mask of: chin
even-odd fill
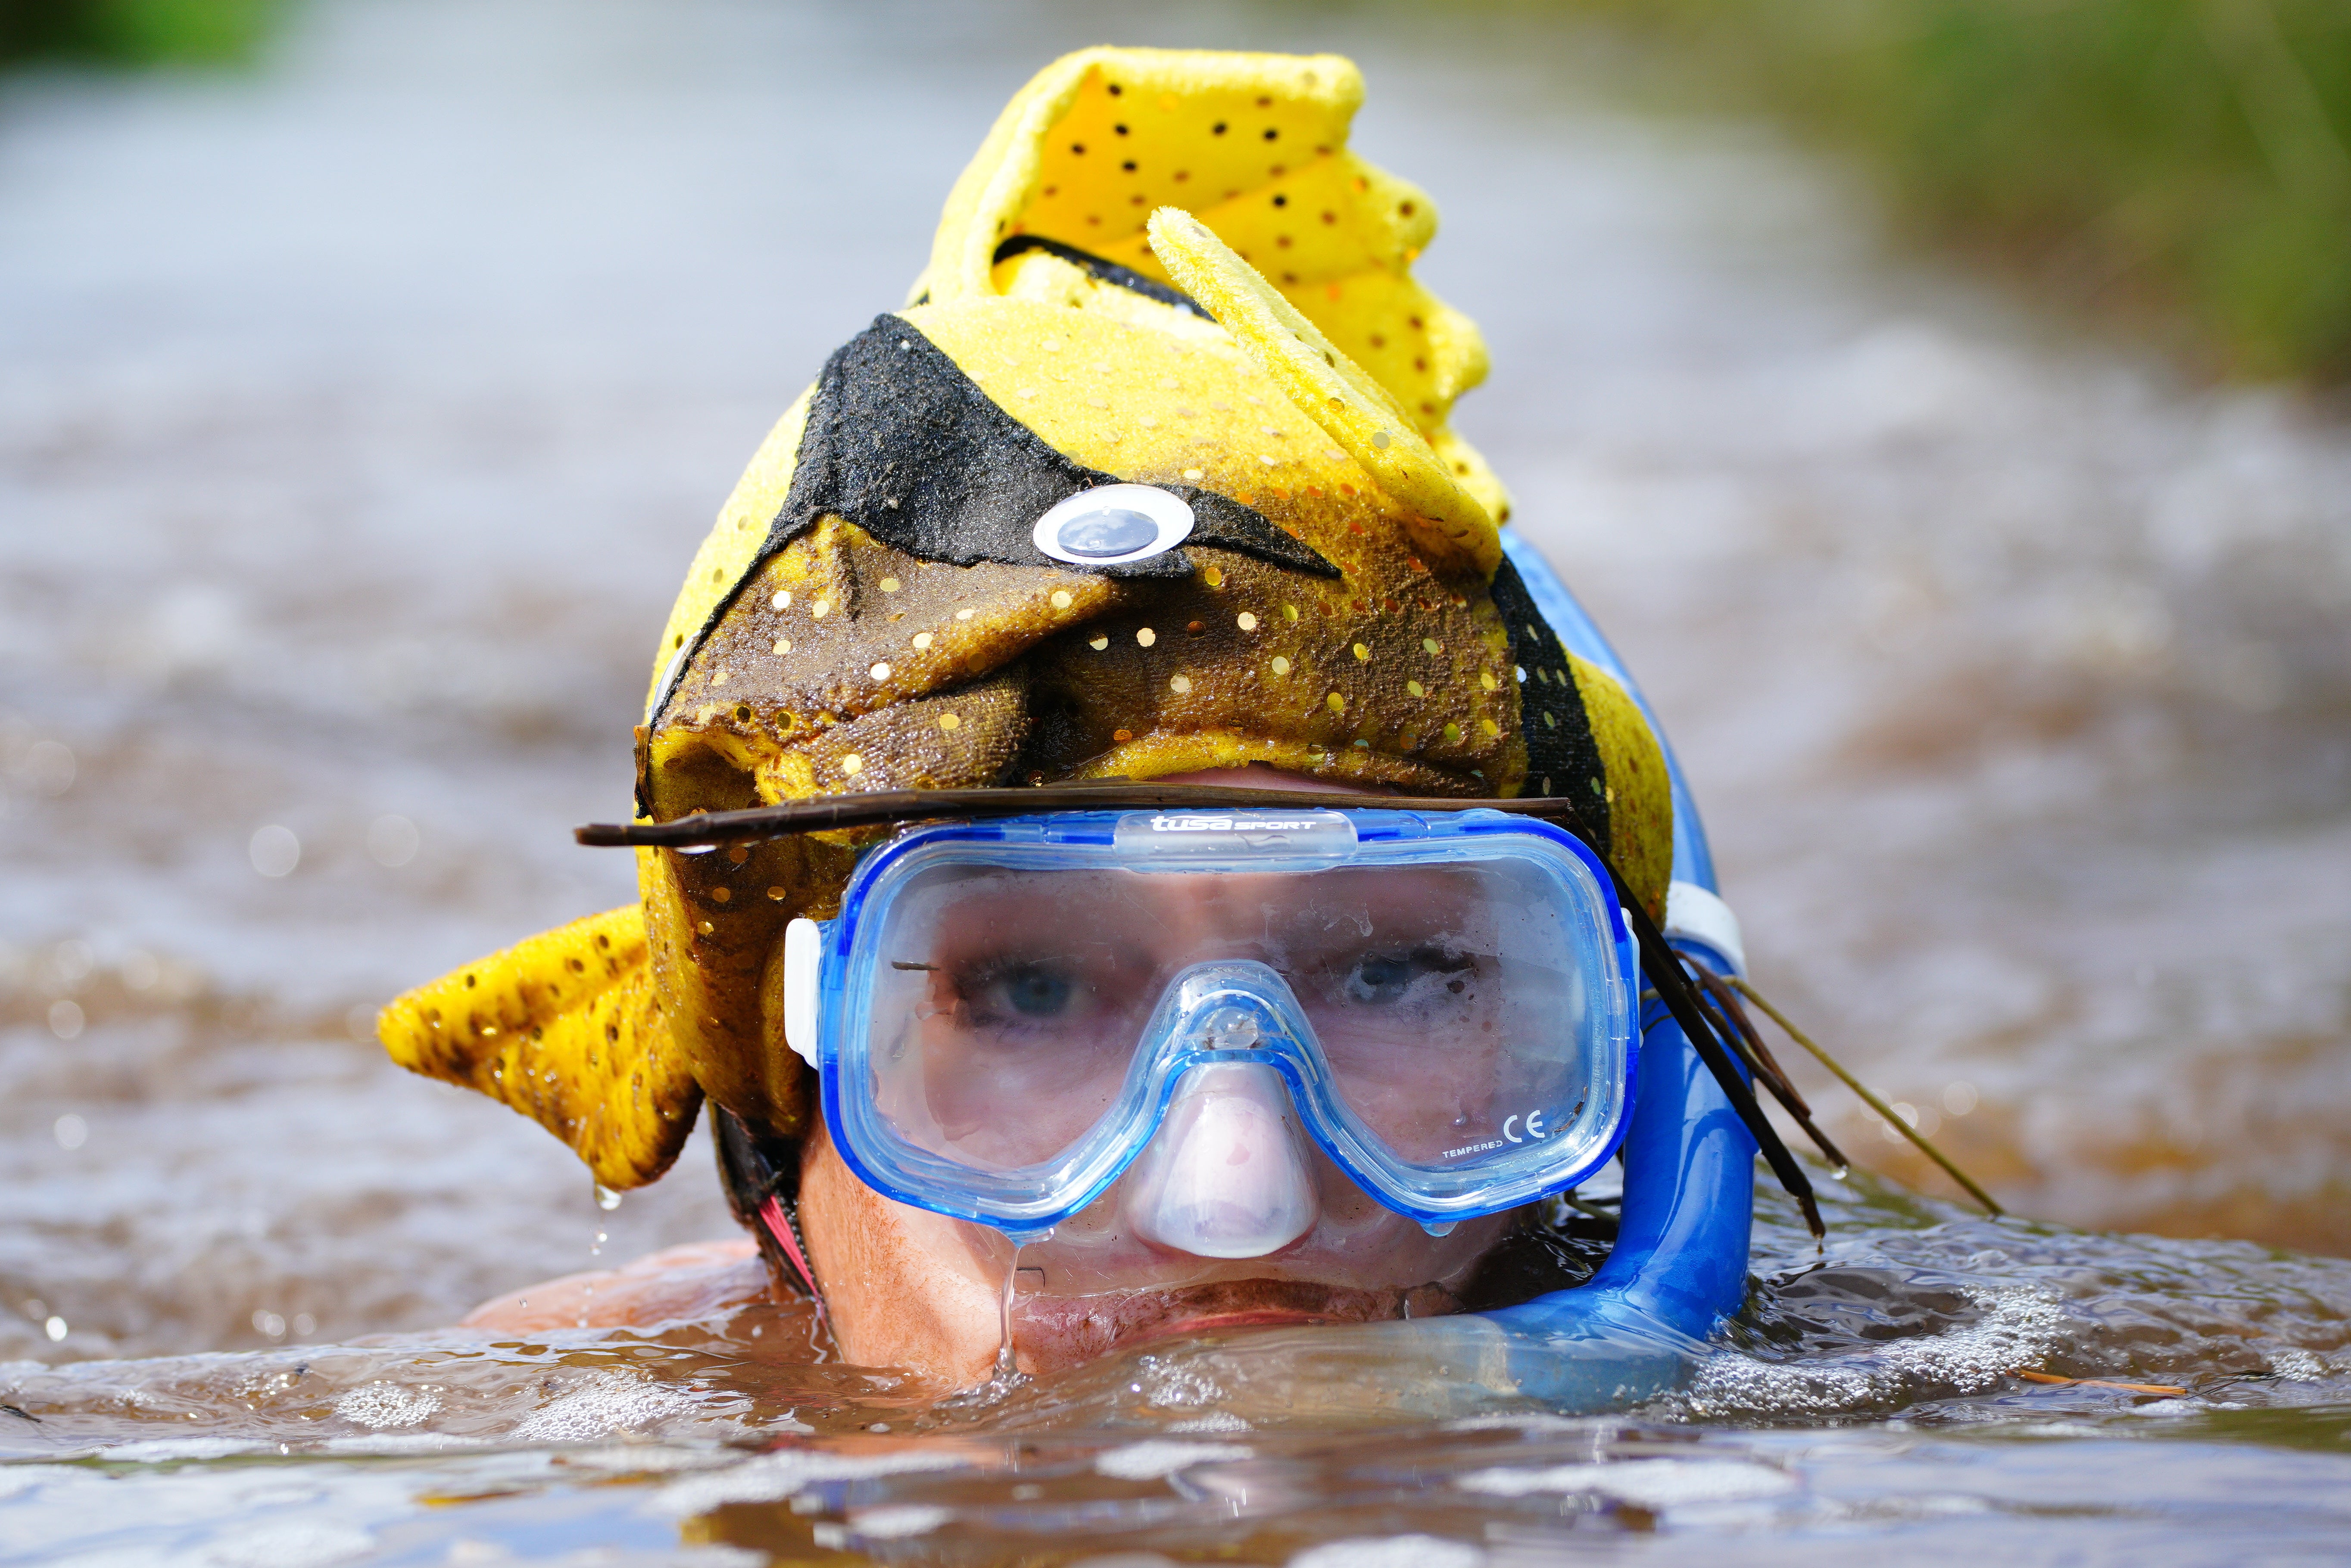
[[[1457,1298],[1441,1284],[1369,1288],[1258,1277],[1176,1287],[1134,1287],[1074,1296],[1040,1296],[1024,1299],[1015,1309],[1015,1340],[1024,1369],[1038,1373],[1061,1370],[1128,1347],[1160,1340],[1292,1326],[1362,1323],[1443,1315],[1458,1309]]]

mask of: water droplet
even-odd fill
[[[601,1182],[594,1185],[594,1196],[598,1208],[608,1212],[616,1210],[621,1206],[623,1195],[604,1186]]]
[[[413,859],[421,846],[421,834],[413,820],[399,815],[387,813],[371,823],[366,834],[366,846],[371,858],[388,869],[404,866]]]
[[[263,826],[252,835],[248,846],[249,859],[255,870],[265,877],[280,878],[291,873],[298,865],[301,856],[301,842],[293,831],[280,825]]]
[[[69,1328],[68,1323],[62,1316],[51,1315],[45,1322],[44,1328],[47,1337],[53,1342],[60,1342],[68,1335]]]

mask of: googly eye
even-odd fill
[[[1032,536],[1036,548],[1050,557],[1080,566],[1097,566],[1127,563],[1154,557],[1181,545],[1194,529],[1193,512],[1186,503],[1170,492],[1150,485],[1118,483],[1097,487],[1071,496],[1046,512],[1034,525]]]

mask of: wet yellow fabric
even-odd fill
[[[602,1184],[619,1189],[649,1182],[669,1168],[690,1131],[703,1095],[673,1039],[650,966],[642,910],[632,904],[543,933],[402,996],[382,1012],[378,1032],[394,1061],[410,1070],[474,1088],[532,1117],[575,1149]]]
[[[1071,462],[1122,481],[1209,492],[1249,508],[1338,570],[1332,577],[1195,542],[1177,577],[1113,576],[1078,566],[924,559],[835,514],[764,549],[793,481],[812,400],[804,397],[769,434],[697,556],[660,644],[640,752],[643,806],[654,819],[849,791],[1166,774],[1255,762],[1335,781],[1472,799],[1544,792],[1579,798],[1644,902],[1662,909],[1672,827],[1662,753],[1630,699],[1604,674],[1527,639],[1525,597],[1499,597],[1500,486],[1444,421],[1453,398],[1484,372],[1476,329],[1411,281],[1408,265],[1435,231],[1427,199],[1344,151],[1362,80],[1343,59],[1092,49],[1050,66],[1012,103],[950,198],[928,272],[898,319],[1019,427]],[[488,1091],[549,1126],[618,1188],[659,1174],[700,1091],[774,1136],[797,1137],[814,1113],[813,1078],[782,1044],[781,933],[791,917],[832,914],[857,849],[827,835],[696,854],[640,852],[643,960],[624,986],[647,1042],[622,1079],[546,980],[560,978],[531,942],[401,999],[384,1036],[404,1065]],[[1018,234],[1055,241],[1191,291],[1213,321],[1042,248],[997,254]],[[480,990],[499,1035],[448,1035],[453,1007]]]

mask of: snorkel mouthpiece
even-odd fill
[[[1319,1220],[1319,1205],[1304,1137],[1284,1081],[1272,1067],[1260,1062],[1210,1062],[1187,1069],[1159,1129],[1126,1179],[1125,1217],[1136,1234],[1148,1242],[1203,1257],[1236,1260],[1265,1256],[1304,1236]],[[1247,1051],[1260,1042],[1259,1024],[1247,1009],[1227,1005],[1205,1019],[1197,1042],[1207,1052]]]

